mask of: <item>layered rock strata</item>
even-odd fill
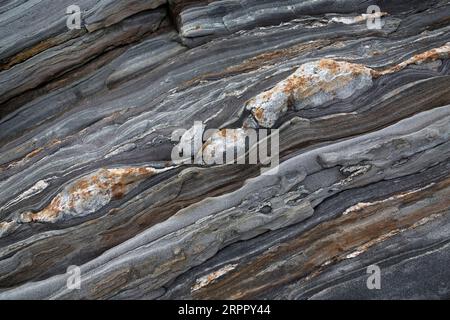
[[[68,1],[7,1],[0,4],[0,299],[448,299],[450,295],[450,117],[450,2],[440,0],[418,1],[280,1],[80,0],[82,28],[70,30],[66,26]],[[173,153],[180,144],[172,139],[174,131],[185,129],[188,143],[196,121],[217,131],[192,152],[209,151],[235,129],[235,141],[243,141],[248,130],[279,130],[279,166],[263,175],[261,164],[229,164],[174,162]],[[383,285],[379,291],[367,289],[367,266],[379,266]],[[68,266],[80,267],[82,287],[74,290],[67,286]],[[381,19],[381,28],[368,28],[368,20]],[[369,5],[379,5],[379,14],[367,13]]]

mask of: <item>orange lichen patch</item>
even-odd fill
[[[61,196],[57,195],[51,202],[50,205],[41,211],[36,213],[28,212],[21,214],[20,218],[20,222],[26,223],[33,222],[51,222],[57,219],[60,213]]]
[[[340,99],[344,99],[349,97],[355,93],[366,89],[372,85],[372,80],[371,69],[359,64],[355,64],[343,61],[338,61],[331,59],[322,59],[320,60],[303,64],[294,73],[271,89],[260,94],[247,102],[246,108],[251,111],[255,119],[262,127],[272,127],[280,116],[290,108],[299,109],[318,106],[336,98]]]
[[[419,65],[425,63],[431,62],[442,59],[448,59],[450,56],[450,42],[438,48],[434,48],[425,52],[417,54],[410,58],[394,66],[381,71],[374,71],[374,73],[377,77],[393,73],[400,71],[404,69],[410,65]]]
[[[351,63],[341,61],[337,61],[332,59],[321,59],[319,62],[319,68],[324,70],[328,70],[331,74],[336,75],[343,73],[347,73],[353,76],[357,76],[359,75],[366,74],[371,70],[364,65]]]
[[[441,52],[435,48],[428,51],[414,56],[413,59],[415,62],[416,63],[426,61],[434,61],[441,58]]]
[[[235,142],[242,138],[242,131],[245,131],[245,129],[221,129],[216,132],[209,137],[202,146],[202,151],[209,150],[209,148],[216,148],[217,146],[217,142],[220,141],[220,145],[225,145],[225,142]]]
[[[263,120],[264,118],[264,111],[261,107],[257,107],[253,110],[253,114],[257,121],[259,122]]]
[[[340,65],[337,61],[330,59],[323,59],[319,61],[319,67],[322,69],[327,69],[331,72],[333,73],[337,73],[340,69]]]
[[[311,79],[311,77],[299,77],[295,75],[292,75],[294,76],[288,78],[285,85],[283,89],[283,92],[287,94],[292,93],[294,90],[306,87],[306,86]]]
[[[297,109],[308,107],[315,107],[335,99],[345,99],[372,86],[372,79],[401,70],[412,64],[420,64],[450,57],[450,42],[445,45],[419,54],[393,67],[380,71],[374,70],[363,65],[325,58],[318,61],[303,64],[290,76],[271,89],[266,91],[247,101],[246,108],[251,111],[254,118],[262,127],[272,127],[280,116],[293,105]]]
[[[443,46],[438,48],[434,48],[430,50],[420,54],[418,54],[409,59],[402,63],[400,65],[419,64],[430,61],[434,61],[440,59],[445,59],[449,58],[450,52],[450,43],[448,43]]]
[[[251,149],[257,142],[257,138],[253,130],[249,130],[244,128],[238,128],[236,129],[225,129],[219,130],[211,135],[205,142],[202,147],[202,154],[198,155],[204,161],[202,162],[208,165],[215,164],[223,164],[223,159],[226,155],[227,161],[231,161],[229,164],[235,163],[234,155],[238,155],[239,161],[242,161],[244,156],[247,151],[247,138]],[[228,158],[229,156],[233,156],[232,158]]]
[[[105,169],[101,169],[68,185],[62,192],[57,195],[46,208],[41,211],[34,213],[31,212],[23,213],[20,217],[21,222],[55,222],[61,219],[73,217],[81,217],[94,212],[100,209],[112,200],[121,198],[125,195],[141,181],[161,171],[148,167],[126,167],[128,168]]]

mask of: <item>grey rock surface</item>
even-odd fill
[[[68,1],[10,0],[0,3],[0,299],[450,299],[450,247],[450,1],[416,1],[282,1],[80,0],[82,29],[69,30],[66,25]],[[230,131],[238,142],[251,130],[279,130],[279,165],[270,171],[261,164],[231,164],[181,163],[173,160],[174,151],[191,142],[198,121],[216,132],[192,151],[197,154],[221,144]],[[367,289],[367,266],[378,265],[382,275],[382,290]],[[82,284],[78,291],[67,288],[68,266],[79,266]],[[379,18],[383,25],[379,29],[368,28],[368,21]],[[370,3],[381,8],[379,16],[366,13]],[[180,143],[172,139],[174,131],[187,130]]]

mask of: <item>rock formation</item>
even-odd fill
[[[303,0],[198,1],[194,0],[79,0],[81,28],[67,28],[69,0],[5,0],[0,5],[0,299],[449,299],[450,295],[450,37],[450,0],[409,1]],[[212,148],[230,140],[245,144],[245,135],[252,130],[271,133],[279,132],[279,166],[267,171],[264,163],[210,164],[219,150],[230,152],[230,147]],[[205,151],[210,155],[199,162],[173,161],[174,150],[190,148],[196,132],[196,121],[215,131],[193,151],[192,156]],[[374,265],[380,267],[382,289],[369,290],[367,267]],[[78,290],[67,286],[69,266],[80,267],[81,285]],[[380,7],[378,13],[367,12],[369,4]],[[175,131],[184,130],[177,141],[172,140]],[[377,29],[369,26],[374,20],[381,24]]]

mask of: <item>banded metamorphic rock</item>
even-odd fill
[[[408,1],[305,0],[285,1],[80,0],[82,28],[70,30],[66,27],[68,0],[5,0],[0,6],[0,299],[377,299],[450,298],[450,0]],[[219,129],[199,148],[208,152],[223,141],[232,128],[237,141],[244,141],[248,130],[279,130],[279,167],[263,175],[259,164],[211,165],[173,161],[172,152],[181,146],[171,136],[178,129],[187,129],[180,142],[190,142],[195,132],[195,122],[202,122],[207,129]],[[367,267],[373,265],[381,268],[381,290],[367,289]],[[67,287],[68,267],[76,265],[82,273],[80,290]],[[380,19],[381,28],[368,28],[368,21]],[[379,5],[379,13],[367,13],[368,5]]]

